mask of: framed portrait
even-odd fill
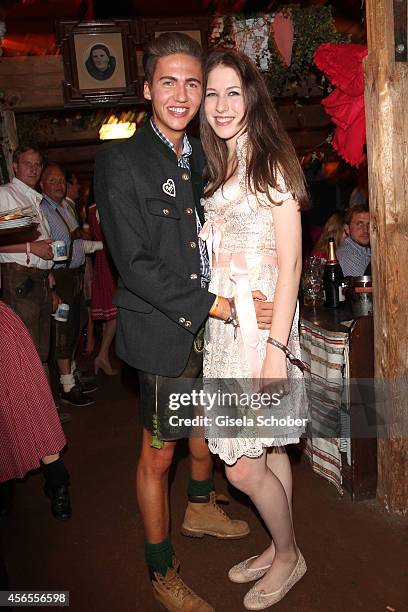
[[[57,37],[62,53],[64,68],[63,90],[65,107],[82,107],[86,106],[132,104],[143,102],[141,96],[141,82],[137,72],[136,48],[137,42],[137,22],[121,19],[108,21],[59,21],[57,25]]]

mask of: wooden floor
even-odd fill
[[[99,389],[94,395],[96,402],[94,406],[72,409],[72,421],[64,427],[70,444],[64,458],[71,473],[73,516],[68,523],[59,523],[50,516],[48,501],[42,491],[42,476],[37,472],[18,485],[12,515],[0,521],[0,533],[11,588],[22,590],[69,590],[72,612],[127,612],[156,610],[143,560],[143,533],[134,493],[134,468],[138,452],[140,429],[133,371],[127,370],[119,377],[98,376]],[[294,517],[298,542],[308,564],[308,574],[274,609],[278,612],[386,612],[393,609],[399,612],[408,611],[408,538],[407,523],[384,513],[374,501],[352,504],[347,496],[340,498],[333,486],[314,474],[303,458],[293,465],[295,488]],[[229,511],[232,517],[247,519],[253,532],[247,539],[229,542],[207,538],[200,540],[188,539],[179,534],[186,502],[185,490],[188,477],[188,461],[185,449],[181,444],[172,478],[172,526],[175,549],[182,564],[182,573],[188,584],[209,601],[217,611],[243,611],[242,599],[248,587],[230,583],[225,575],[231,565],[262,550],[267,541],[267,535],[250,505],[233,493]],[[231,495],[221,469],[216,469],[217,490]]]

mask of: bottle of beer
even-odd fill
[[[343,295],[342,286],[344,279],[343,273],[340,265],[336,257],[334,243],[334,239],[330,237],[328,245],[328,259],[325,266],[323,278],[323,282],[325,293],[325,306],[331,308],[337,308],[344,299]]]

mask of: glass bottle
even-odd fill
[[[335,253],[334,239],[330,237],[328,245],[328,259],[325,266],[323,278],[323,284],[325,292],[325,306],[331,308],[337,308],[344,299],[343,294],[343,286],[344,276],[342,270]]]

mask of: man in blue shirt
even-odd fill
[[[43,192],[42,209],[48,222],[53,240],[63,241],[67,249],[68,257],[67,261],[55,262],[53,273],[56,283],[57,294],[70,308],[67,322],[55,321],[55,346],[53,347],[63,389],[61,396],[62,402],[77,406],[86,406],[95,403],[76,383],[71,367],[75,349],[79,340],[81,328],[83,265],[85,261],[85,253],[82,239],[76,238],[77,234],[72,225],[72,214],[69,209],[69,204],[64,201],[66,190],[65,174],[60,167],[54,164],[50,164],[44,169],[40,184]]]
[[[371,261],[370,236],[369,230],[370,224],[370,216],[369,211],[366,205],[356,205],[346,211],[345,224],[345,229],[346,237],[341,246],[337,249],[336,254],[342,269],[344,276],[363,276],[367,267]]]

